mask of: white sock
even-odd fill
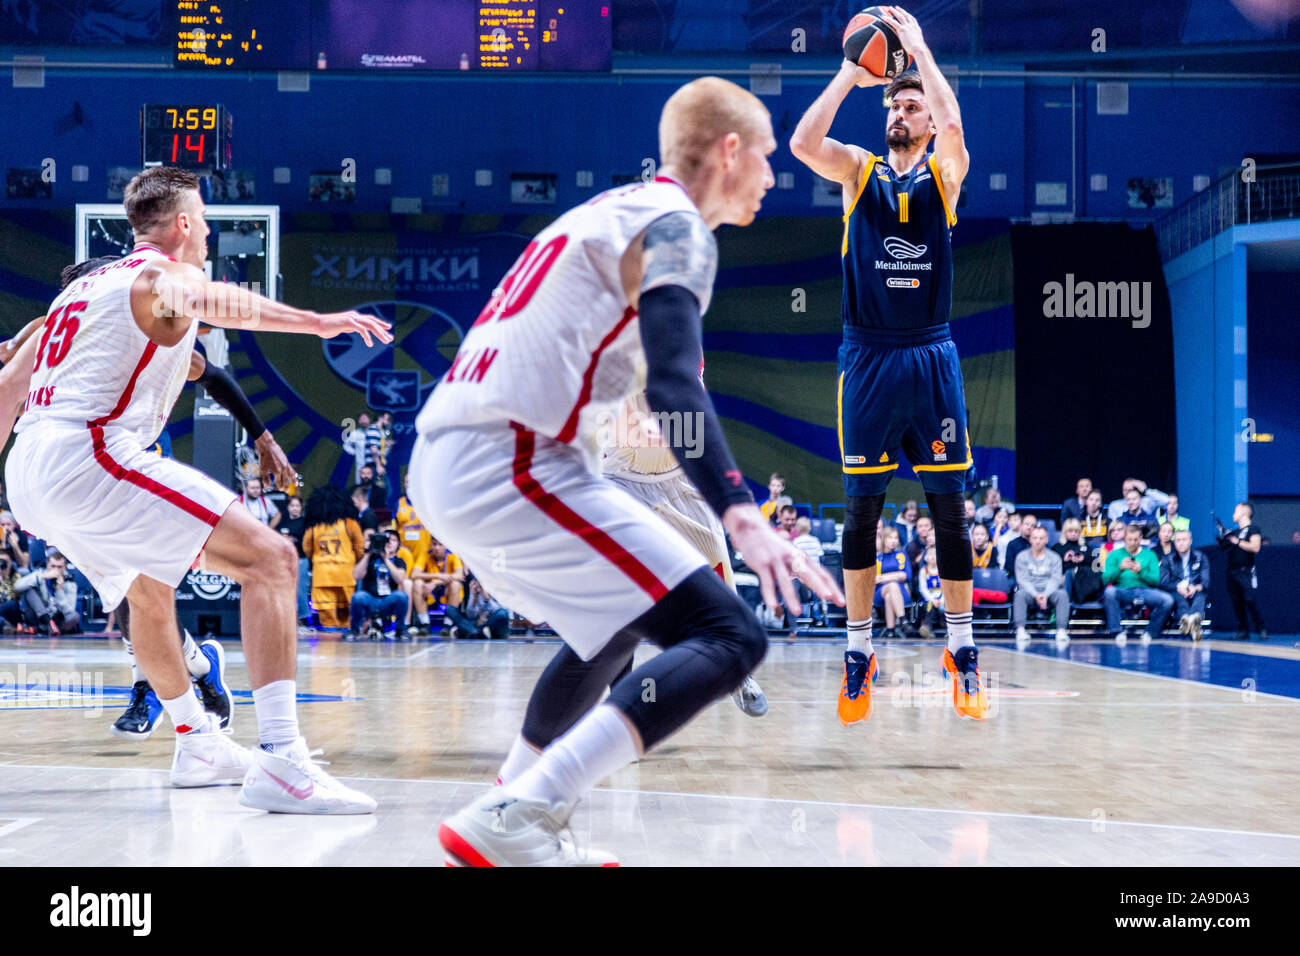
[[[135,658],[131,641],[123,636],[122,640],[130,663],[132,674],[132,684],[137,683],[146,679]]]
[[[206,716],[198,699],[192,691],[188,691],[179,697],[170,699],[159,699],[175,726],[177,733],[184,734],[197,729],[206,729],[208,721]]]
[[[872,631],[873,623],[870,617],[863,621],[847,621],[848,650],[864,653],[869,660],[874,652],[874,647],[872,641]]]
[[[534,766],[506,788],[509,794],[521,799],[544,800],[553,807],[561,804],[570,804],[583,796],[608,775],[637,759],[636,745],[631,732],[620,712],[613,705],[598,706],[562,737],[549,746]]]
[[[291,744],[300,736],[296,708],[296,681],[286,679],[272,682],[253,690],[253,695],[258,725],[259,743],[264,751],[276,752]]]
[[[958,649],[965,646],[974,646],[972,631],[972,623],[973,615],[971,611],[963,612],[955,612],[945,611],[945,615],[948,637],[948,650],[955,654]]]
[[[194,640],[187,629],[183,629],[183,652],[190,674],[194,677],[199,678],[207,676],[211,668],[211,662],[200,650],[199,646]]]
[[[516,780],[535,765],[542,755],[526,742],[521,736],[517,736],[505,761],[500,768],[498,775],[498,781],[502,784],[508,784]]]

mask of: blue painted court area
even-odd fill
[[[65,709],[100,709],[124,706],[130,702],[132,689],[128,686],[105,686],[95,683],[91,674],[55,675],[55,680],[36,680],[19,683],[0,678],[0,710]],[[365,698],[316,694],[299,692],[296,698],[299,703],[340,702],[360,701]],[[251,690],[231,690],[234,706],[250,706],[254,704]]]
[[[1236,689],[1300,699],[1300,660],[1211,649],[1207,646],[1187,643],[1178,645],[1153,644],[1145,647],[1132,638],[1123,648],[1110,642],[1074,642],[1064,649],[1057,648],[1054,643],[1037,642],[1021,650],[1026,653],[1112,668],[1200,682]]]

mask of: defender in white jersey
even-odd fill
[[[374,800],[339,783],[313,763],[297,725],[294,675],[296,555],[293,546],[249,515],[230,490],[187,465],[148,453],[187,377],[198,320],[229,328],[307,332],[326,337],[354,331],[389,342],[386,323],[355,313],[325,315],[303,312],[232,286],[208,282],[201,272],[208,231],[194,174],[158,166],[136,176],[125,190],[124,208],[138,243],[130,255],[69,285],[54,302],[42,327],[0,374],[0,437],[7,438],[16,405],[15,385],[29,378],[25,410],[5,470],[13,510],[31,532],[53,541],[84,570],[110,609],[125,597],[130,603],[135,658],[178,730],[171,779],[179,787],[243,781],[241,803],[262,809],[302,813],[364,813],[374,811]],[[202,553],[207,568],[242,584],[242,632],[259,725],[260,750],[248,752],[228,739],[190,691],[190,676],[175,640],[174,589]]]
[[[495,597],[532,619],[549,621],[568,645],[549,664],[529,705],[524,736],[552,742],[532,767],[445,822],[438,833],[450,863],[471,865],[610,864],[610,858],[579,854],[561,835],[577,799],[606,776],[674,732],[702,708],[737,687],[762,658],[767,640],[755,617],[686,541],[636,499],[600,475],[597,429],[630,395],[645,389],[650,409],[696,416],[702,424],[701,456],[679,458],[685,472],[759,574],[764,598],[775,606],[777,585],[795,603],[791,569],[801,557],[764,522],[726,447],[720,425],[698,377],[702,314],[710,299],[717,254],[711,230],[722,223],[749,224],[773,178],[766,157],[776,146],[767,112],[756,96],[711,76],[685,85],[668,100],[660,124],[662,174],[653,181],[608,191],[558,218],[528,245],[462,343],[457,358],[416,421],[419,434],[410,467],[412,502],[433,534],[456,551]],[[606,705],[594,706],[642,636],[664,651],[613,685]],[[830,577],[818,569],[808,572],[810,586],[828,598],[843,601]]]

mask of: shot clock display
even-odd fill
[[[223,105],[144,105],[141,110],[142,165],[146,167],[160,165],[176,166],[190,169],[225,170],[231,166],[231,117]]]

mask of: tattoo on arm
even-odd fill
[[[641,292],[668,285],[679,285],[695,294],[703,312],[709,302],[717,269],[717,246],[713,235],[699,215],[676,211],[662,217],[646,228],[643,241],[643,259],[644,273],[640,288]]]

